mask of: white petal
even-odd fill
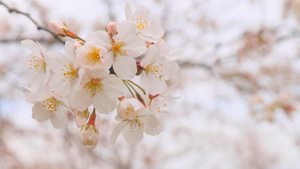
[[[140,141],[141,139],[142,141],[143,135],[143,130],[136,125],[135,127],[130,128],[130,127],[129,123],[124,129],[123,132],[122,132],[125,139],[128,143],[133,144],[134,144]]]
[[[62,70],[64,67],[64,65],[68,65],[71,64],[71,61],[64,55],[58,52],[56,52],[48,51],[46,54],[45,61],[48,67],[50,67],[50,69],[54,72],[58,74],[62,72],[61,68]]]
[[[131,20],[134,19],[132,9],[129,3],[127,2],[126,1],[125,8],[125,15],[127,20]]]
[[[131,41],[135,38],[136,34],[136,26],[134,22],[134,21],[129,20],[125,20],[125,21],[120,22],[117,24],[118,34],[112,38],[116,39],[114,40],[119,39],[121,40],[119,41],[122,41],[126,43],[129,41]]]
[[[49,67],[47,65],[46,68],[44,79],[42,84],[45,85],[48,83],[51,75],[51,71]]]
[[[141,83],[142,85],[148,93],[153,95],[162,93],[163,91],[167,89],[167,87],[166,82],[162,79],[156,77],[150,73],[146,74],[146,72],[144,72],[140,75],[141,77]]]
[[[44,108],[42,103],[38,103],[34,104],[34,105],[32,109],[32,118],[38,120],[36,121],[42,122],[49,119],[50,117],[50,112]]]
[[[99,113],[103,114],[107,114],[111,112],[116,108],[117,104],[117,98],[111,97],[110,93],[109,93],[105,91],[100,91],[100,93],[98,93],[93,97],[95,97],[93,101],[93,105]]]
[[[133,78],[137,71],[137,68],[135,59],[131,57],[127,56],[117,56],[115,61],[113,65],[113,68],[117,75],[122,79],[126,79]]]
[[[71,84],[71,82],[67,80],[63,80],[59,75],[54,75],[51,78],[50,82],[49,80],[49,87],[50,91],[53,91],[53,94],[59,96],[66,96],[70,94]]]
[[[40,53],[40,51],[39,47],[34,41],[30,40],[23,40],[22,42],[21,40],[21,45],[29,49],[30,50],[36,55],[39,53]]]
[[[135,17],[134,19],[138,18],[142,18],[142,20],[144,20],[148,21],[149,19],[150,13],[150,9],[144,6],[141,6],[137,8],[134,13],[134,17]]]
[[[63,106],[59,105],[57,107],[57,111],[52,111],[54,112],[50,113],[50,119],[52,124],[55,129],[62,128],[67,124],[67,113]]]
[[[128,123],[129,122],[123,121],[121,122],[116,126],[112,132],[110,137],[109,140],[110,144],[115,144],[117,138],[121,132],[125,127]]]
[[[141,32],[142,34],[150,37],[157,40],[162,37],[163,37],[164,33],[164,31],[159,21],[160,20],[153,19],[150,21],[149,28],[147,29],[141,30]]]
[[[122,80],[114,75],[110,75],[112,74],[108,75],[109,76],[100,82],[103,84],[103,90],[108,91],[112,97],[120,97],[124,95],[124,91],[126,90],[125,86],[122,81]]]
[[[141,121],[144,125],[144,130],[146,134],[151,135],[158,135],[163,129],[163,127],[161,123],[158,118],[154,115],[152,114],[148,114],[150,115],[145,115],[141,117],[140,118]]]
[[[158,48],[155,46],[151,45],[148,49],[148,50],[145,57],[142,59],[141,63],[140,63],[142,67],[146,68],[149,64],[152,64],[157,60],[159,52],[158,54]]]
[[[36,75],[35,75],[31,81],[31,90],[32,92],[36,92],[40,87],[41,86],[44,79],[44,75],[43,71],[38,72]]]
[[[76,58],[75,50],[75,46],[71,42],[67,41],[65,44],[65,46],[64,50],[65,54],[72,63],[74,65],[76,66],[74,67],[77,67]]]
[[[71,102],[72,107],[77,109],[78,111],[82,111],[89,107],[92,103],[93,101],[93,97],[91,97],[91,95],[89,91],[87,93],[85,88],[81,87],[81,88],[78,89],[80,90],[76,90],[72,91]]]
[[[110,50],[112,45],[112,42],[110,37],[108,33],[104,31],[100,30],[95,32],[94,32],[87,35],[86,40],[87,41],[93,41],[95,42],[99,45],[104,47],[108,50]]]
[[[28,102],[32,103],[41,102],[46,99],[52,97],[49,93],[44,92],[42,93],[36,93],[30,94],[26,100]]]
[[[126,55],[133,57],[137,57],[145,53],[147,49],[145,42],[146,41],[139,36],[137,34],[132,40],[127,42],[125,46],[122,48],[126,50]]]
[[[162,69],[163,75],[162,73],[163,77],[162,78],[166,80],[171,79],[169,78],[174,78],[177,74],[179,68],[177,63],[175,61],[171,61],[164,57],[159,57],[157,61],[157,64],[160,65],[162,64],[163,65]]]

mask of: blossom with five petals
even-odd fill
[[[163,127],[156,115],[142,105],[137,99],[133,98],[129,98],[122,100],[119,104],[117,108],[117,113],[118,113],[116,117],[117,120],[121,121],[115,128],[112,133],[110,137],[110,144],[114,144],[117,138],[121,132],[122,132],[125,139],[128,143],[134,144],[138,142],[143,138],[143,134],[144,132],[149,135],[153,135],[153,136],[158,134],[162,131]]]

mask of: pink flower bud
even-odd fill
[[[52,31],[54,31],[57,35],[62,36],[66,36],[68,33],[68,28],[66,24],[64,22],[51,20],[51,21],[48,22],[48,24]]]
[[[105,28],[108,33],[112,36],[118,34],[117,28],[116,27],[116,23],[114,22],[109,22]]]

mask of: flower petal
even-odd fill
[[[123,121],[121,122],[116,126],[112,132],[110,137],[109,140],[110,144],[115,144],[117,138],[121,132],[125,127],[128,123],[127,121]]]
[[[114,36],[113,35],[113,39],[119,39],[119,40],[124,42],[127,43],[128,41],[132,41],[135,38],[136,34],[136,27],[134,22],[130,20],[127,20],[120,22],[117,24],[118,34]]]
[[[67,124],[67,113],[63,106],[59,105],[57,107],[57,111],[52,111],[54,112],[50,113],[50,119],[52,124],[55,129],[62,128]]]
[[[156,40],[160,39],[164,35],[164,31],[159,21],[160,20],[154,19],[153,18],[150,22],[149,27],[148,29],[141,30],[141,34],[146,35],[144,36],[148,36]]]
[[[137,57],[145,53],[147,49],[145,42],[146,41],[139,36],[137,34],[132,40],[127,42],[127,44],[122,48],[126,50],[126,55],[133,57]]]
[[[157,135],[163,130],[163,126],[159,120],[155,115],[151,114],[146,114],[148,115],[145,115],[141,117],[140,118],[141,121],[144,125],[144,130],[146,134],[151,135]]]
[[[133,78],[137,71],[137,68],[135,59],[131,57],[127,56],[117,56],[115,61],[113,65],[113,68],[117,75],[122,79],[126,79]]]
[[[83,87],[79,87],[77,91],[75,88],[72,92],[71,99],[71,103],[72,107],[77,109],[78,111],[82,111],[89,107],[92,104],[93,100],[89,91],[87,92]]]
[[[108,33],[102,30],[98,30],[100,31],[93,32],[87,35],[86,40],[87,41],[92,41],[96,43],[101,46],[105,47],[108,51],[109,50],[111,49],[112,43],[111,39]]]
[[[123,132],[122,132],[125,139],[128,143],[133,144],[134,144],[140,141],[141,139],[142,141],[143,135],[143,131],[142,129],[138,127],[138,125],[131,127],[130,126],[132,125],[128,125],[124,128]]]
[[[127,2],[126,1],[125,8],[125,15],[127,20],[131,20],[134,19],[132,9],[129,3]]]
[[[21,40],[21,45],[29,49],[30,50],[36,55],[39,53],[40,53],[40,51],[39,47],[34,41],[30,40],[23,40],[22,42]]]
[[[141,61],[140,63],[142,67],[146,68],[149,64],[153,64],[157,59],[159,55],[158,50],[159,49],[155,46],[151,45],[148,49],[146,55]]]
[[[38,120],[36,121],[42,122],[49,119],[50,117],[50,112],[44,108],[42,103],[38,103],[34,104],[34,105],[32,109],[32,118]]]

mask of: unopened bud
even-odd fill
[[[118,34],[117,27],[116,28],[116,23],[114,22],[109,22],[105,28],[108,33],[112,36]]]
[[[60,36],[64,36],[63,37],[67,35],[68,31],[68,27],[67,26],[64,22],[52,20],[48,22],[49,27],[50,27],[53,32]]]
[[[83,126],[83,127],[81,131],[82,131],[82,143],[83,145],[93,149],[97,148],[96,147],[98,142],[98,138],[99,132],[97,128],[95,126],[91,125],[87,125]]]
[[[83,111],[78,111],[76,114],[76,123],[77,127],[81,127],[84,126],[85,123],[89,117],[89,113],[90,114],[88,110],[87,109]]]

